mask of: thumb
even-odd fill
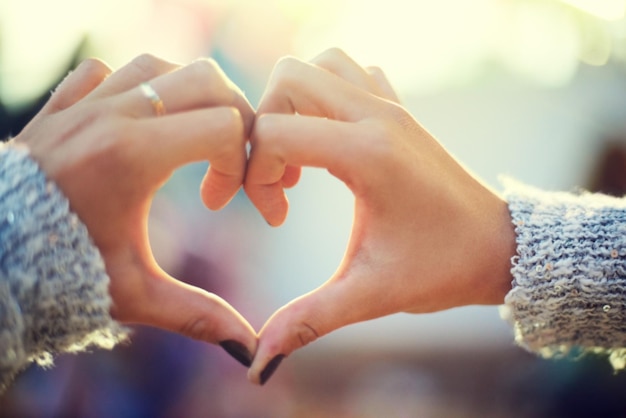
[[[132,315],[126,317],[132,322],[168,330],[195,339],[222,346],[228,353],[245,366],[249,367],[256,349],[257,340],[255,331],[249,323],[226,301],[214,294],[174,279],[162,271],[158,271],[145,282],[143,298],[135,302]]]
[[[376,306],[375,301],[367,294],[373,294],[368,290],[356,285],[361,281],[355,277],[345,277],[341,279],[332,279],[317,289],[292,301],[275,312],[265,324],[259,334],[259,342],[253,363],[248,372],[248,378],[251,382],[263,385],[268,381],[283,359],[294,351],[333,331],[346,325],[370,319],[379,315],[371,311],[371,307]]]

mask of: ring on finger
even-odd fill
[[[165,106],[162,100],[153,87],[149,83],[145,82],[140,84],[140,89],[143,95],[150,101],[156,115],[157,116],[161,116],[166,113]]]

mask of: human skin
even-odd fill
[[[122,323],[151,325],[211,343],[219,343],[243,364],[249,364],[257,346],[256,332],[234,308],[218,296],[175,279],[162,270],[154,259],[148,240],[147,217],[154,194],[178,167],[196,161],[210,161],[210,168],[201,185],[201,195],[206,207],[217,210],[225,206],[240,188],[245,174],[247,156],[245,146],[255,115],[254,111],[239,89],[230,81],[214,61],[205,59],[183,66],[144,54],[114,73],[103,61],[87,59],[61,83],[43,109],[12,142],[15,146],[26,147],[50,180],[54,181],[70,201],[71,208],[84,223],[103,257],[110,280],[110,293],[113,300],[111,316]],[[148,81],[164,102],[167,114],[158,117],[150,101],[143,94],[138,86]]]
[[[258,109],[252,137],[252,145],[244,187],[250,199],[270,225],[279,226],[287,216],[288,202],[283,189],[297,184],[302,166],[325,168],[351,190],[355,197],[353,226],[345,254],[335,273],[317,289],[292,301],[273,314],[260,331],[257,352],[247,375],[252,382],[264,384],[285,356],[326,334],[346,325],[401,312],[422,313],[475,304],[501,304],[511,286],[510,259],[515,253],[515,234],[506,202],[467,171],[399,104],[395,93],[380,69],[362,67],[340,50],[332,48],[308,63],[289,57],[277,63]]]

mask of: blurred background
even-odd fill
[[[116,69],[145,51],[184,64],[200,56],[213,56],[256,106],[276,60],[287,54],[308,60],[329,47],[341,47],[361,64],[381,66],[414,116],[474,173],[499,190],[498,176],[507,175],[541,188],[567,190],[581,187],[626,195],[626,2],[622,0],[262,0],[0,0],[0,137],[16,135],[47,98],[53,87],[82,59],[95,55]],[[59,356],[53,369],[29,368],[0,400],[0,417],[454,417],[626,417],[626,377],[613,373],[604,358],[542,360],[514,346],[511,328],[499,318],[497,307],[469,307],[420,316],[398,315],[344,328],[291,355],[264,388],[248,384],[244,369],[219,348],[157,330],[137,327],[130,345],[81,355]],[[207,164],[197,164],[180,169],[157,196],[151,215],[150,232],[157,260],[175,277],[222,295],[259,329],[272,312],[293,298],[318,286],[331,276],[342,257],[350,230],[353,199],[347,188],[323,170],[306,169],[298,187],[288,192],[292,209],[285,225],[273,230],[262,219],[242,193],[222,212],[208,212],[201,204],[197,188]]]

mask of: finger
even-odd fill
[[[260,331],[256,354],[248,373],[249,380],[258,384],[265,384],[274,372],[282,360],[296,350],[303,347],[333,331],[350,324],[382,316],[388,312],[379,309],[381,296],[378,291],[359,284],[359,281],[369,282],[363,278],[345,276],[340,279],[336,278],[332,279],[317,289],[292,301],[273,314]]]
[[[396,103],[400,104],[400,100],[395,90],[389,81],[387,77],[380,67],[374,66],[370,66],[365,68],[368,73],[377,84],[380,92],[379,96]]]
[[[310,62],[358,86],[367,88],[372,87],[373,84],[369,78],[368,74],[346,54],[341,50],[337,48],[333,48],[324,52]],[[282,187],[289,188],[295,186],[299,180],[301,175],[301,168],[296,166],[288,165],[285,169],[282,179]]]
[[[146,168],[154,173],[154,177],[164,180],[177,168],[188,163],[207,160],[211,163],[209,170],[203,181],[201,190],[204,203],[210,209],[219,209],[229,202],[242,185],[246,167],[246,153],[243,121],[237,108],[217,107],[170,115],[162,117],[138,120],[132,125],[136,132],[133,136],[133,157],[146,162]]]
[[[256,349],[257,338],[255,330],[233,307],[221,298],[203,290],[176,280],[162,272],[156,277],[151,277],[151,284],[149,292],[149,303],[137,314],[136,321],[140,323],[168,330],[199,340],[214,344],[219,344],[236,359],[249,368]]]
[[[287,114],[298,113],[304,115],[324,117],[346,121],[358,121],[378,113],[380,99],[369,92],[358,87],[336,75],[313,64],[304,62],[292,57],[287,57],[280,60],[275,67],[256,113],[282,113]]]
[[[368,74],[363,67],[362,67],[342,50],[338,48],[332,48],[320,54],[310,61],[312,63],[356,85],[369,91],[373,85]]]
[[[91,99],[96,99],[113,96],[134,88],[140,84],[146,82],[164,74],[169,73],[181,67],[181,65],[164,60],[149,54],[142,54],[131,61],[127,64],[111,74],[89,97]]]
[[[254,110],[239,88],[228,78],[213,59],[202,59],[170,73],[151,79],[150,84],[164,104],[165,110],[169,114],[209,107],[223,106],[237,107],[244,122],[245,133],[249,133],[254,120]],[[140,88],[137,87],[120,96],[117,106],[124,114],[139,117],[146,117],[155,115],[155,111],[150,101],[146,99]]]
[[[81,62],[75,70],[69,74],[59,85],[52,94],[50,99],[42,109],[39,115],[45,115],[54,113],[67,108],[73,105],[92,91],[106,79],[112,71],[104,62],[96,59],[88,59]]]
[[[342,50],[338,48],[331,48],[314,58],[311,63],[316,65],[332,73],[358,87],[377,96],[387,99],[389,99],[387,86],[381,85],[378,79],[379,73],[374,74],[368,69],[362,67]]]
[[[290,188],[295,186],[298,182],[301,176],[302,169],[299,166],[287,165],[284,173],[281,180],[283,188]]]
[[[270,225],[278,226],[284,222],[288,209],[288,202],[283,189],[282,179],[288,166],[301,166],[324,167],[349,185],[355,182],[352,175],[366,165],[365,152],[376,152],[368,149],[368,137],[372,132],[371,127],[326,119],[293,115],[265,114],[257,118],[253,135],[254,138],[244,184],[245,190],[251,201]]]
[[[319,55],[311,61],[311,63],[330,72],[339,77],[357,86],[375,94],[381,95],[378,89],[378,82],[371,78],[370,74],[340,49],[336,48],[332,48]],[[283,187],[293,187],[299,180],[301,173],[301,167],[287,165],[282,180]],[[290,107],[284,110],[288,113],[294,110]]]

